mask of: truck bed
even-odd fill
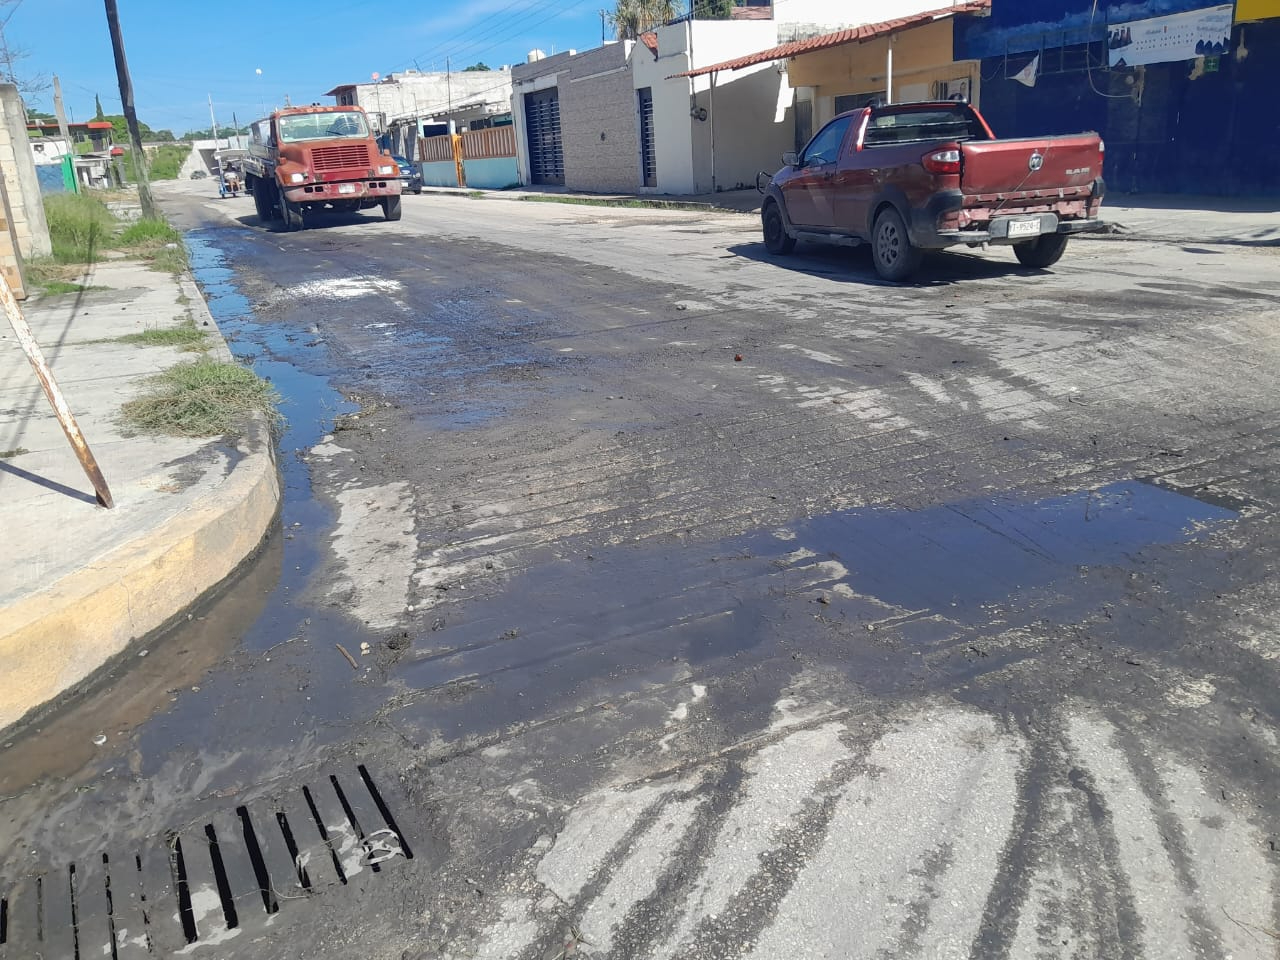
[[[1021,194],[1037,198],[1047,191],[1056,197],[1063,188],[1089,188],[1101,172],[1101,140],[1095,132],[1075,135],[1032,138],[965,141],[961,144],[962,160],[961,189],[967,198],[1004,199]]]

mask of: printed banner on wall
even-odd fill
[[[1233,15],[1233,4],[1224,4],[1192,12],[1120,24],[1110,24],[1108,41],[1110,66],[1134,66],[1191,59],[1201,56],[1217,56],[1230,52]]]

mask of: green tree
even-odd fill
[[[483,62],[478,62],[476,64],[466,67],[463,72],[487,72],[491,71],[491,68]]]
[[[643,34],[680,15],[681,6],[678,0],[616,0],[615,10],[608,14],[608,19],[619,40],[636,40]]]
[[[734,0],[694,0],[693,13],[695,19],[706,20],[726,20],[731,19],[733,10],[735,5]]]
[[[94,121],[104,121],[105,116],[99,96],[95,93],[95,112]]]

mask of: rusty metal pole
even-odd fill
[[[459,187],[466,187],[465,171],[463,147],[463,140],[462,136],[455,133],[451,133],[451,143],[455,165],[456,176]]]
[[[74,416],[68,406],[53,376],[5,277],[0,273],[0,295],[7,318],[32,366],[65,434],[95,490],[98,502],[107,509],[113,508],[113,500],[105,479]]]

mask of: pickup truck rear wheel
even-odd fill
[[[786,233],[780,210],[776,202],[767,201],[762,214],[763,235],[766,248],[771,254],[783,256],[791,253],[794,249],[796,241]]]
[[[873,262],[878,275],[888,282],[903,282],[910,278],[919,267],[922,257],[922,251],[912,245],[902,217],[894,207],[885,207],[877,217],[873,228],[872,247]]]
[[[399,195],[386,197],[380,201],[386,221],[400,221],[402,212],[401,199]]]
[[[1052,266],[1061,258],[1067,246],[1068,236],[1063,234],[1048,234],[1034,240],[1014,244],[1014,253],[1021,264],[1027,267],[1041,269]]]

